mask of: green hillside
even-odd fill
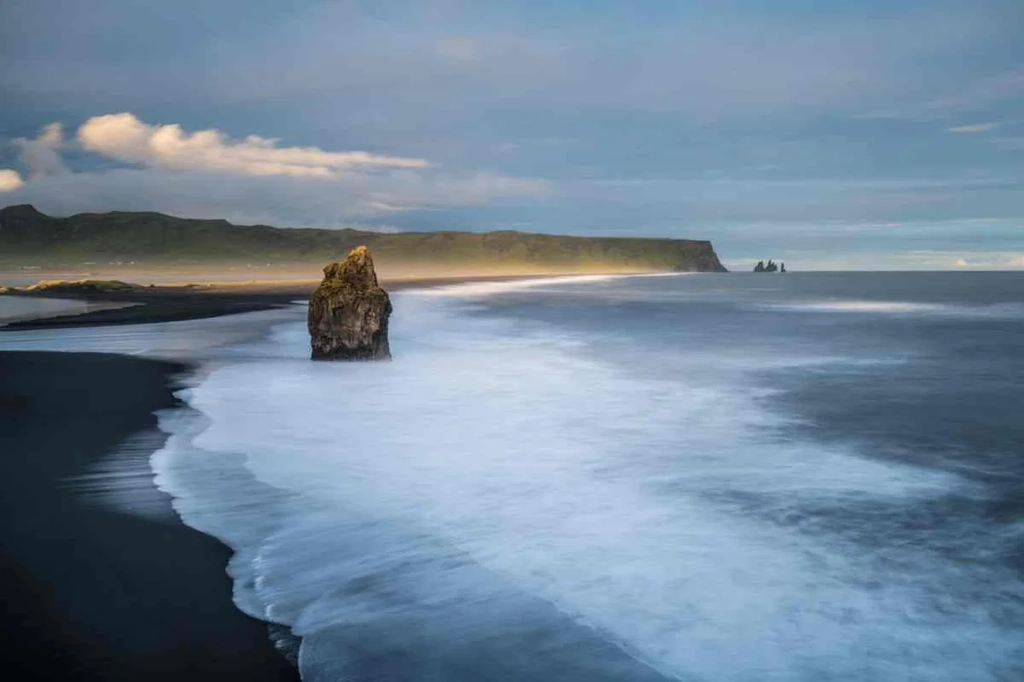
[[[74,215],[66,218],[49,217],[27,204],[0,209],[0,265],[50,267],[89,263],[134,262],[139,265],[190,266],[237,264],[321,264],[336,260],[358,245],[367,245],[384,269],[413,266],[534,271],[630,270],[635,271],[725,271],[708,240],[574,237],[504,231],[485,233],[451,232],[410,232],[390,234],[353,230],[278,228],[263,225],[236,226],[223,220],[193,220],[146,212],[118,212]]]

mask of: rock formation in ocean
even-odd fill
[[[776,272],[780,271],[779,266],[773,260],[769,259],[766,265],[763,260],[758,262],[753,271],[757,273],[766,272]],[[781,272],[785,272],[785,267],[783,262]]]
[[[308,323],[313,359],[338,360],[368,360],[391,359],[388,337],[388,321],[392,308],[388,294],[379,286],[371,255],[365,246],[359,246],[351,251],[344,261],[330,264],[324,267],[324,279],[310,297]]]

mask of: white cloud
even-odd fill
[[[21,188],[25,183],[17,171],[10,169],[0,169],[0,192],[9,192]]]
[[[131,113],[119,113],[90,118],[78,129],[77,138],[83,148],[117,160],[167,170],[212,172],[254,176],[286,176],[333,177],[349,169],[381,167],[390,168],[427,168],[430,164],[422,159],[376,155],[361,151],[330,152],[314,147],[277,147],[278,140],[251,135],[240,141],[230,141],[219,131],[212,129],[188,133],[177,124],[151,125],[142,122]]]
[[[996,128],[1000,125],[995,122],[989,122],[985,123],[971,124],[946,128],[947,132],[963,134],[979,133],[988,131]]]
[[[1024,268],[1024,255],[1017,255],[1009,258],[1004,262],[1005,267],[1016,268]]]
[[[970,267],[970,263],[966,259],[962,258],[958,258],[953,262],[953,266],[957,268],[965,268]]]
[[[64,144],[61,123],[52,123],[44,126],[36,139],[17,138],[12,141],[20,149],[19,161],[29,169],[29,178],[60,174],[68,172],[61,156],[60,151]]]

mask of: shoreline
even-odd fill
[[[128,302],[107,302],[90,300],[80,302],[86,305],[87,309],[77,312],[68,311],[36,312],[17,314],[7,316],[0,312],[0,330],[10,325],[16,325],[24,323],[30,323],[36,320],[58,317],[70,317],[91,314],[135,306],[141,304]],[[57,301],[69,301],[63,297],[47,297],[42,300]],[[27,299],[33,298],[40,299],[41,297],[31,296],[23,296]],[[80,301],[71,299],[72,302],[79,303]]]
[[[298,300],[308,299],[318,281],[274,281],[188,285],[139,286],[128,290],[95,291],[63,287],[39,291],[15,291],[4,295],[26,298],[56,298],[87,301],[105,305],[119,306],[73,314],[45,315],[10,321],[0,325],[0,333],[6,330],[49,329],[136,324],[190,320],[286,307]],[[447,287],[458,285],[597,277],[663,276],[686,273],[611,272],[607,273],[567,273],[560,275],[518,275],[466,276],[381,280],[381,285],[390,292]]]
[[[112,354],[20,351],[0,351],[0,556],[0,582],[5,598],[0,661],[20,679],[146,680],[211,680],[298,681],[298,673],[272,644],[266,623],[246,616],[232,603],[233,585],[225,570],[232,550],[214,538],[186,526],[175,514],[160,522],[86,503],[66,484],[117,449],[127,438],[156,430],[155,411],[179,404],[173,394],[175,378],[188,369],[185,364]]]
[[[2,665],[27,676],[58,679],[153,680],[192,678],[194,682],[228,679],[297,682],[298,672],[275,647],[269,623],[249,617],[233,603],[233,583],[226,570],[233,551],[220,541],[186,525],[171,507],[172,498],[148,480],[154,494],[167,499],[168,521],[161,522],[86,503],[66,484],[118,450],[127,439],[156,431],[156,411],[177,405],[174,382],[191,367],[187,361],[165,361],[111,353],[0,350],[0,422],[17,426],[0,430],[0,497],[8,507],[0,524],[0,589],[12,595],[4,622]],[[115,296],[124,307],[24,321],[5,327],[12,330],[121,325],[202,318],[283,307],[307,293],[290,287],[235,286],[214,289],[176,288],[170,291],[85,292],[76,297],[65,291],[21,294],[27,298],[69,298],[104,304]],[[621,273],[602,275],[526,276],[409,280],[384,284],[394,291],[516,281],[526,286],[563,279],[628,276]],[[152,296],[150,305],[134,300],[140,293]],[[54,429],[53,414],[61,415],[60,428]],[[47,543],[40,538],[60,538],[58,543]]]
[[[219,540],[185,524],[171,506],[172,498],[148,478],[153,495],[166,500],[167,519],[162,522],[85,502],[68,483],[119,452],[125,441],[137,436],[158,433],[156,412],[180,404],[173,394],[181,375],[194,368],[185,360],[160,360],[116,353],[0,350],[0,504],[5,505],[0,529],[0,591],[9,596],[2,628],[2,666],[27,678],[127,680],[209,680],[244,679],[259,682],[298,682],[300,674],[274,645],[272,624],[246,616],[233,602],[234,583],[226,571],[233,551]],[[203,318],[284,307],[309,293],[292,285],[260,286],[249,284],[200,289],[187,287],[134,289],[126,292],[43,292],[14,294],[26,298],[64,298],[120,307],[13,322],[0,331],[120,325]],[[384,283],[392,291],[536,279],[523,275],[471,278],[442,278]],[[160,433],[154,451],[167,439]]]

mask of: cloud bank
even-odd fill
[[[62,215],[81,211],[154,210],[185,216],[226,217],[238,222],[267,222],[280,225],[335,225],[409,212],[481,206],[509,200],[541,200],[551,194],[551,185],[544,180],[509,176],[482,170],[447,172],[421,158],[372,154],[361,151],[327,151],[314,147],[284,147],[277,140],[250,135],[237,142],[215,129],[187,132],[178,124],[149,125],[128,112],[91,117],[79,127],[73,143],[64,142],[61,123],[48,124],[35,139],[17,138],[13,143],[20,151],[18,160],[28,171],[27,182],[15,169],[0,170],[0,188],[12,200],[34,203],[42,210]],[[68,169],[61,151],[87,152],[89,165],[76,173]]]
[[[342,170],[357,167],[422,168],[429,166],[426,160],[377,155],[361,151],[329,152],[313,147],[277,147],[278,140],[251,135],[238,142],[229,141],[221,132],[213,129],[187,133],[177,124],[155,125],[145,124],[132,114],[126,112],[89,118],[78,130],[77,139],[82,148],[122,162],[143,164],[150,167],[173,170],[207,171],[258,176],[274,175],[332,177]]]

